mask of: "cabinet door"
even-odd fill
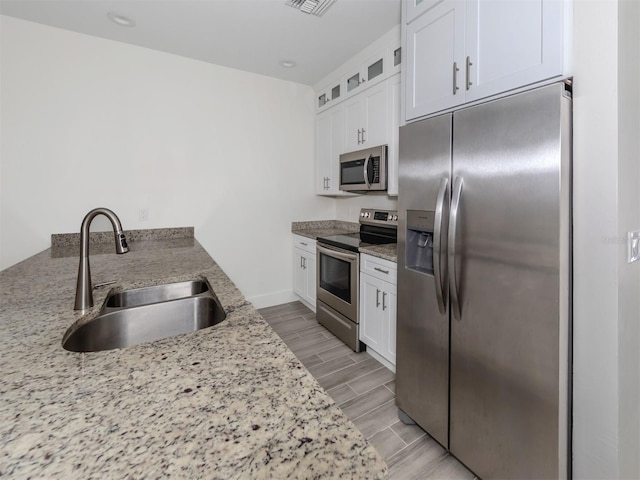
[[[304,264],[305,252],[297,248],[294,248],[293,257],[293,276],[294,282],[293,287],[294,293],[303,298],[306,296],[307,288],[307,278],[306,273],[304,268]]]
[[[317,115],[316,122],[316,193],[322,195],[331,195],[340,194],[339,185],[339,155],[345,151],[345,118],[343,104],[338,104]]]
[[[396,332],[397,310],[397,286],[386,282],[383,294],[384,330],[384,345],[381,354],[394,365],[396,364]]]
[[[316,122],[316,154],[315,161],[316,173],[315,190],[317,194],[327,194],[327,180],[331,174],[331,110],[329,110],[317,115]]]
[[[387,181],[388,183],[387,194],[391,196],[398,196],[398,179],[399,135],[401,91],[401,79],[400,75],[396,75],[388,80],[389,83],[387,92],[390,116],[388,120],[390,127],[389,132],[387,162]]]
[[[383,289],[382,284],[385,282],[366,274],[361,274],[360,283],[360,302],[361,314],[360,321],[360,340],[370,348],[381,354],[384,352],[384,322],[383,313],[381,306]]]
[[[405,0],[404,4],[406,15],[405,20],[407,24],[411,23],[413,20],[419,16],[443,1],[444,0]]]
[[[388,112],[387,83],[382,83],[362,92],[362,96],[364,120],[361,133],[362,145],[366,148],[389,143],[388,142],[389,133]]]
[[[358,95],[345,102],[344,111],[345,109],[346,140],[345,145],[346,151],[355,151],[365,147],[362,146],[362,129],[365,123],[364,118],[364,104],[362,100],[362,96]]]
[[[336,105],[329,110],[330,118],[330,147],[328,171],[327,192],[331,194],[343,194],[339,189],[339,155],[345,152],[345,110],[343,105]]]
[[[405,28],[406,56],[405,115],[408,120],[464,103],[464,76],[465,2],[460,0],[443,0]]]
[[[554,77],[563,75],[563,54],[564,2],[556,0],[523,0],[515,1],[493,0],[469,0],[467,9],[466,34],[466,55],[464,68],[468,73],[468,78],[465,83],[467,102],[479,99]]]
[[[306,280],[306,287],[305,300],[311,305],[315,307],[316,303],[316,286],[317,282],[316,277],[316,255],[311,254],[307,253],[305,256],[306,260],[305,262]]]
[[[388,143],[388,114],[387,83],[382,83],[364,91],[346,102],[345,107],[346,139],[346,151],[353,151]]]

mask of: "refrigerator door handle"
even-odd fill
[[[446,289],[446,269],[441,270],[441,260],[444,253],[445,256],[447,251],[443,252],[442,246],[443,214],[444,204],[448,188],[448,178],[442,178],[437,197],[434,224],[433,247],[433,257],[434,277],[438,307],[441,314],[446,314],[446,299],[445,295]]]
[[[461,307],[458,289],[458,284],[455,265],[456,261],[456,242],[457,224],[461,197],[462,193],[463,181],[462,177],[456,177],[453,186],[448,237],[448,260],[449,288],[451,300],[451,309],[455,318],[461,319]]]

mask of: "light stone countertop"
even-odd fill
[[[397,263],[397,243],[392,244],[374,245],[368,245],[364,247],[359,248],[360,253],[364,253],[369,255],[387,260]]]
[[[318,237],[349,233],[353,233],[359,231],[359,224],[355,223],[335,220],[328,220],[324,221],[298,222],[292,222],[292,233],[316,240]],[[359,251],[376,257],[385,259],[397,263],[397,244],[393,244],[377,245],[369,245],[364,247],[360,247]]]
[[[291,231],[292,233],[316,240],[318,237],[342,234],[354,233],[359,231],[359,225],[358,223],[335,220],[326,220],[322,221],[292,222]]]
[[[207,277],[227,313],[227,319],[216,326],[188,334],[122,349],[82,354],[65,351],[60,342],[70,324],[96,316],[111,287],[94,290],[95,307],[84,315],[73,310],[78,261],[77,246],[48,249],[0,273],[0,341],[3,345],[0,372],[0,476],[14,478],[208,478],[217,479],[352,478],[372,479],[385,477],[386,464],[194,238],[132,241],[130,254],[93,253],[90,260],[94,283],[117,279],[116,289]]]

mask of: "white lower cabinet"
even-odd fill
[[[360,300],[360,341],[366,344],[368,352],[395,371],[396,355],[396,328],[397,306],[396,264],[392,262],[361,253]]]
[[[316,241],[311,239],[294,234],[293,263],[293,290],[305,304],[315,311],[316,301]]]

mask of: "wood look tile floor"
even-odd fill
[[[355,353],[315,320],[315,314],[299,301],[258,310],[305,366],[386,461],[389,467],[389,479],[397,480],[418,479],[474,479],[474,475],[416,425],[405,425],[399,421],[395,404],[395,374],[365,352]]]

